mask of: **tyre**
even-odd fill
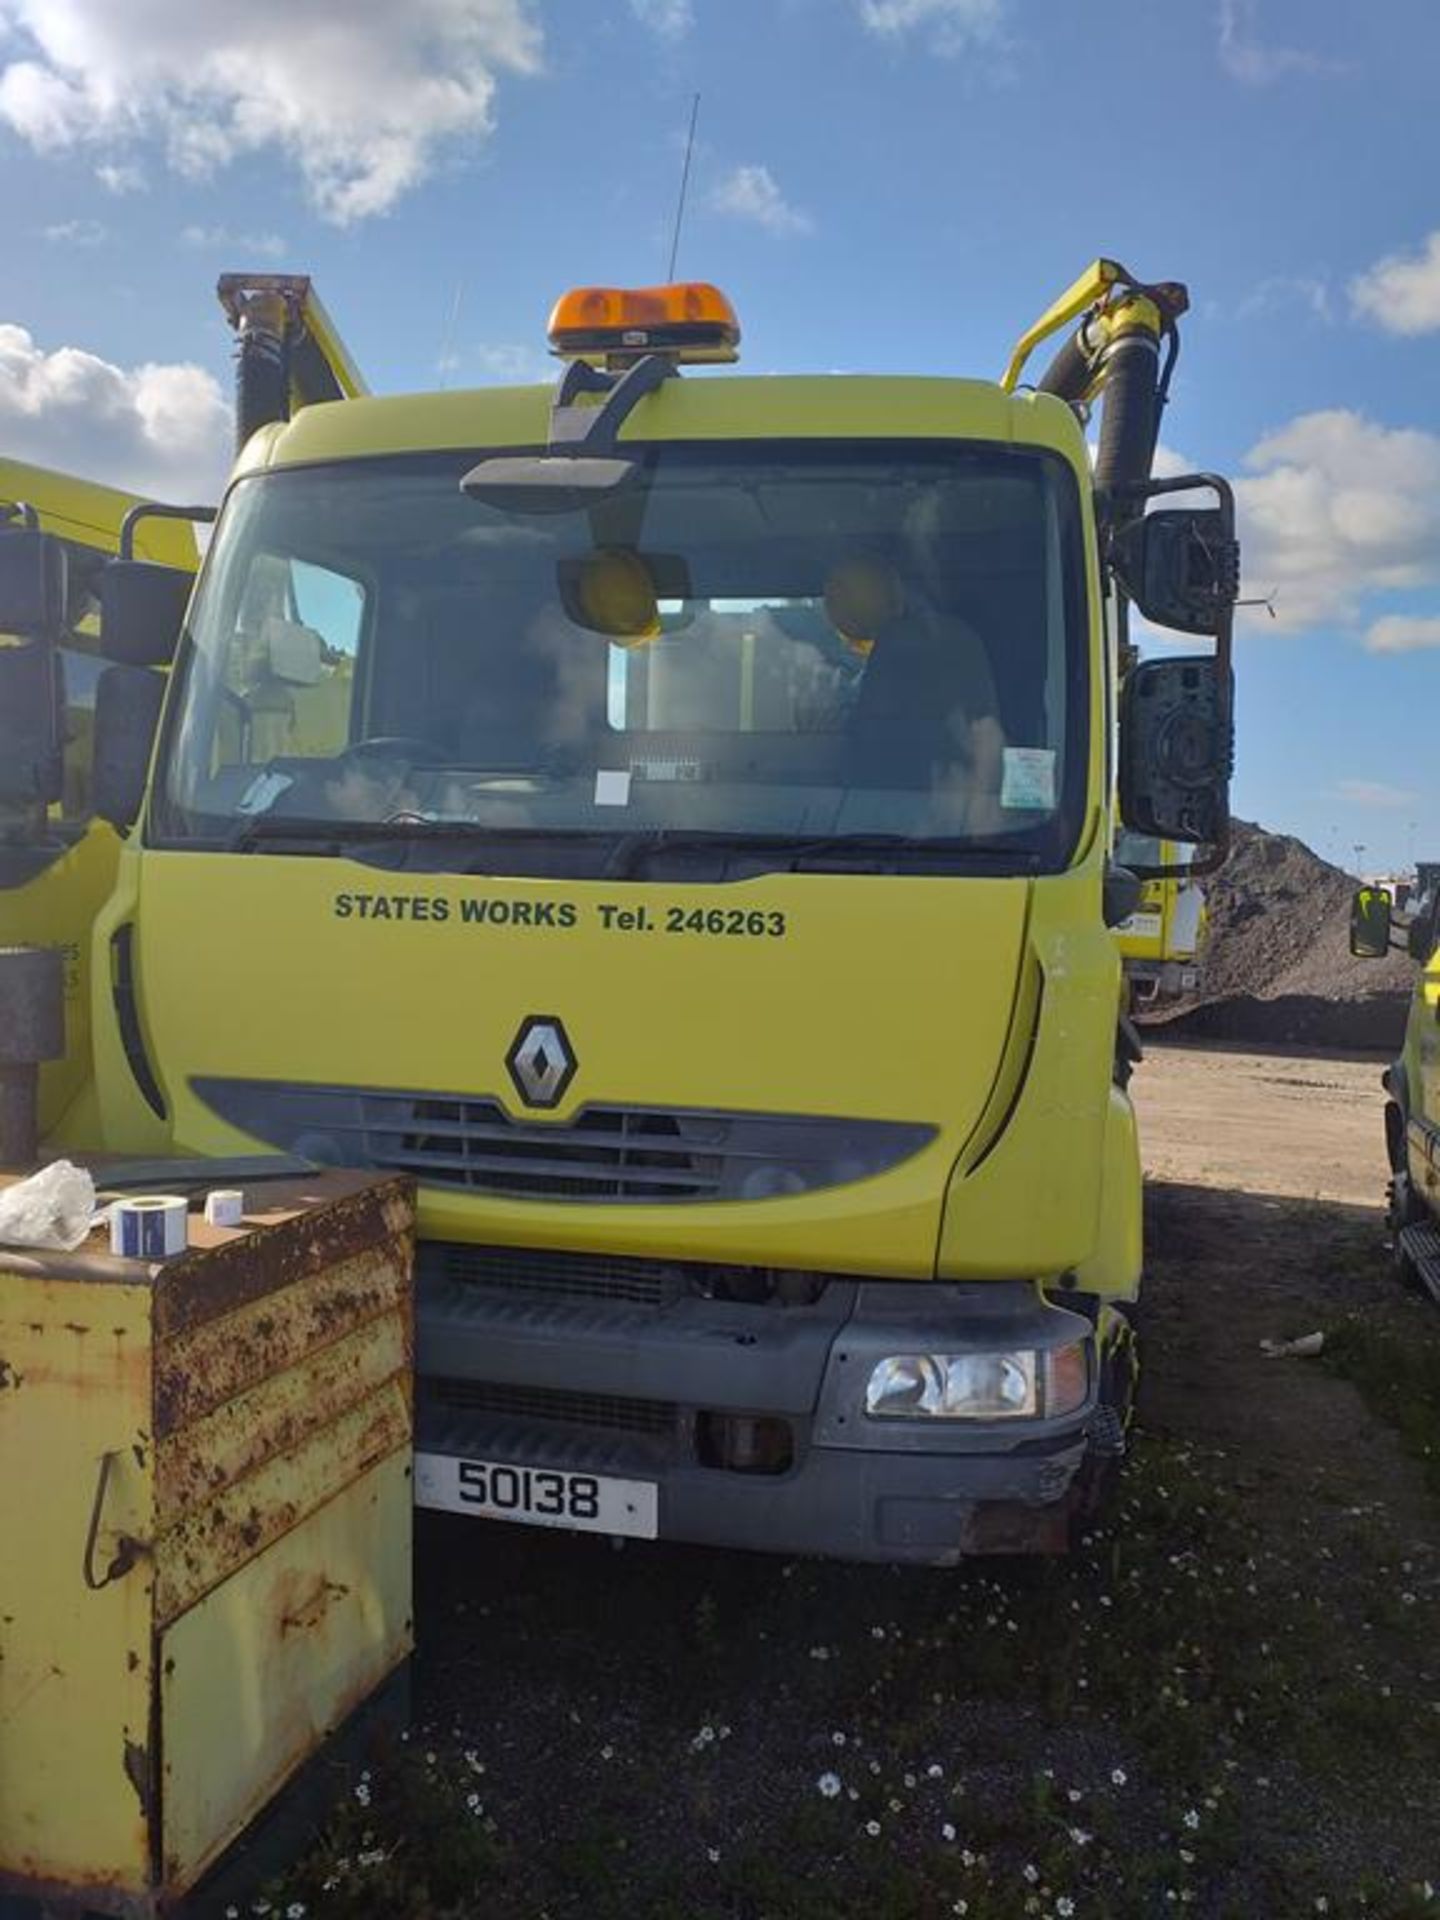
[[[1406,1290],[1429,1294],[1414,1263],[1404,1249],[1401,1236],[1404,1227],[1421,1222],[1427,1217],[1423,1204],[1415,1197],[1408,1172],[1398,1170],[1393,1173],[1387,1189],[1386,1225],[1391,1235],[1392,1262],[1396,1277]]]

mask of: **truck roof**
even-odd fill
[[[1086,459],[1082,431],[1070,407],[1051,396],[1029,392],[1007,395],[994,383],[975,380],[905,376],[761,376],[692,374],[669,381],[638,406],[621,431],[622,439],[960,438],[1048,447],[1083,467]],[[257,432],[243,453],[236,472],[410,452],[545,445],[554,387],[538,385],[350,399],[304,407],[290,422]]]

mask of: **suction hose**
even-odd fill
[[[1106,382],[1094,476],[1096,488],[1108,491],[1149,479],[1158,428],[1158,336],[1151,331],[1126,331],[1107,348],[1103,356]]]
[[[287,345],[287,312],[283,295],[263,293],[248,297],[239,321],[236,351],[235,400],[237,454],[259,428],[289,419],[289,375]]]
[[[1159,343],[1172,307],[1183,302],[1183,289],[1166,289],[1166,311],[1143,292],[1131,292],[1111,308],[1087,316],[1075,334],[1060,347],[1037,387],[1074,405],[1098,389],[1104,397],[1094,478],[1097,489],[1110,490],[1142,482],[1150,477],[1164,384],[1159,370]]]

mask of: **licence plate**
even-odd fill
[[[652,1482],[459,1458],[449,1455],[419,1452],[415,1457],[415,1499],[418,1507],[529,1524],[651,1539],[658,1536],[658,1485]]]

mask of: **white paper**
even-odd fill
[[[1009,810],[1052,810],[1055,804],[1055,751],[1043,748],[1007,747],[1002,750],[1002,769],[1001,808]]]
[[[596,771],[594,801],[595,806],[629,806],[631,775],[628,769],[601,769]]]

